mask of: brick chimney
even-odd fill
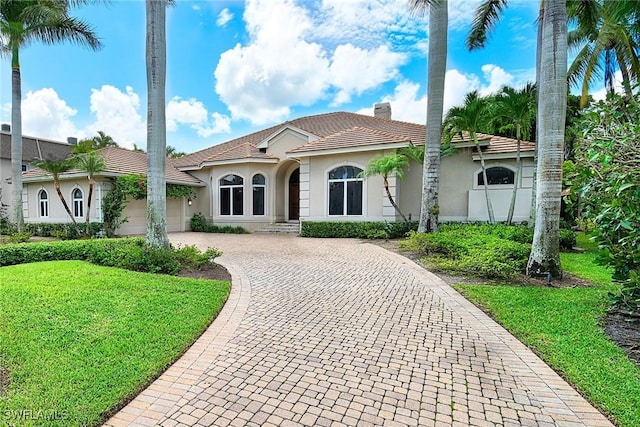
[[[374,105],[374,117],[386,119],[390,120],[392,115],[391,106],[389,102],[384,102],[386,103],[379,103]]]

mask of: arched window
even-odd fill
[[[83,196],[83,192],[79,188],[75,188],[72,193],[73,207],[73,213],[76,218],[84,216],[83,207],[84,203]]]
[[[40,217],[48,217],[49,215],[49,207],[48,194],[46,190],[42,189],[43,190],[40,190],[38,194],[39,208],[39,213]]]
[[[330,171],[328,175],[329,197],[329,215],[339,215],[343,216],[350,215],[362,215],[363,211],[363,180],[357,176],[363,171],[359,168],[354,166],[341,166]]]
[[[265,177],[261,174],[255,174],[252,179],[252,188],[253,212],[252,210],[254,216],[260,216],[265,215],[265,202],[266,182]]]
[[[220,215],[226,216],[231,215],[243,215],[243,178],[237,175],[229,174],[219,180],[220,194]]]
[[[486,170],[488,184],[491,185],[514,184],[515,175],[514,171],[508,168],[504,167],[491,167]],[[477,186],[484,186],[484,180],[482,170],[477,175]]]

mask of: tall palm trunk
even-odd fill
[[[540,134],[540,123],[537,119],[536,126],[536,132],[534,158],[534,168],[532,180],[531,202],[528,226],[533,229],[536,219],[536,197],[537,175],[537,165],[539,148]],[[536,62],[536,86],[540,88],[540,73],[542,49],[542,39],[544,16],[544,1],[541,1],[540,9],[538,18],[537,29]],[[540,92],[538,88],[536,93],[538,104],[540,99]]]
[[[559,252],[559,226],[561,199],[563,150],[566,113],[567,87],[567,19],[566,0],[546,0],[543,25],[539,94],[538,120],[539,126],[539,147],[537,165],[537,187],[536,220],[532,248],[527,267],[527,275],[532,276],[543,276],[549,274],[555,278],[562,278],[562,273]]]
[[[149,245],[160,248],[169,248],[169,243],[167,234],[166,215],[166,179],[165,175],[166,161],[166,127],[165,104],[166,66],[166,0],[146,0],[147,33],[146,42],[146,55],[148,102],[147,127],[147,150],[148,156],[147,175],[147,209],[146,240]]]
[[[22,130],[21,107],[21,75],[19,61],[19,49],[17,44],[12,45],[12,98],[11,121],[11,165],[12,187],[12,220],[17,226],[19,232],[24,229],[23,203],[22,194],[23,190],[22,179]]]
[[[428,88],[428,98],[426,124],[426,142],[423,169],[422,194],[422,202],[418,232],[438,231],[439,200],[440,153],[442,134],[442,123],[447,52],[448,10],[448,0],[443,0],[437,4],[430,5],[429,28]]]

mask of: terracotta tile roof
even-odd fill
[[[106,168],[100,175],[127,174],[140,174],[145,175],[147,171],[147,153],[133,151],[117,147],[107,147],[98,151],[106,161]],[[177,159],[167,158],[166,169],[166,178],[167,182],[172,183],[190,185],[199,185],[203,184],[200,180],[185,172],[179,171],[176,167],[176,163]],[[31,178],[37,178],[49,175],[44,170],[36,168],[23,174],[23,178],[28,181]],[[67,175],[78,174],[79,170],[70,170]]]
[[[401,141],[409,139],[415,144],[423,144],[426,134],[424,125],[386,119],[346,112],[336,112],[304,117],[285,122],[254,133],[231,140],[185,156],[178,160],[178,165],[184,167],[197,167],[206,162],[229,160],[229,151],[240,145],[246,144],[245,150],[246,156],[241,158],[276,158],[266,153],[262,153],[255,147],[261,142],[278,131],[288,126],[295,127],[323,139],[356,127],[367,129],[373,132],[378,131],[388,134],[390,140]],[[341,144],[340,140],[335,138],[331,140],[333,144]],[[234,152],[236,156],[241,152],[241,148]],[[348,139],[347,143],[351,143]]]
[[[481,134],[490,139],[490,145],[482,150],[484,151],[482,152],[494,154],[503,153],[515,153],[517,150],[517,141],[516,139],[499,136],[491,135],[487,135]],[[521,141],[520,146],[521,152],[528,152],[535,151],[535,143],[527,141]]]
[[[367,146],[375,146],[410,141],[409,137],[398,136],[379,130],[375,130],[358,126],[351,128],[308,143],[287,152],[294,153],[330,150],[344,148],[351,148]]]
[[[411,123],[346,112],[333,112],[294,119],[187,155],[175,160],[175,166],[184,168],[199,167],[204,163],[211,162],[247,159],[277,159],[277,158],[256,148],[263,141],[288,126],[295,127],[318,137],[318,139],[288,152],[293,154],[297,152],[335,149],[409,141],[416,145],[423,145],[426,137],[426,126],[419,124]],[[477,134],[481,140],[490,140],[491,144],[483,150],[492,153],[510,153],[516,151],[516,140],[484,134]],[[522,151],[530,151],[535,149],[535,144],[528,142],[522,142],[521,147]],[[466,132],[461,136],[455,136],[454,142],[463,142],[469,139]]]
[[[72,150],[73,146],[65,142],[61,142],[27,136],[23,136],[23,148],[22,159],[24,163],[30,163],[35,160],[58,160],[66,158]],[[0,134],[0,157],[4,159],[11,159],[11,133],[2,131]]]

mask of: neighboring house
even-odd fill
[[[90,221],[102,222],[102,199],[104,194],[111,189],[113,177],[133,174],[146,175],[147,165],[147,153],[133,151],[117,147],[107,147],[98,151],[105,160],[106,168],[95,177],[96,182],[91,203],[91,212],[86,212],[89,182],[86,173],[76,170],[72,170],[60,176],[61,192],[65,197],[76,222],[85,222],[86,215],[90,213]],[[24,212],[25,222],[32,223],[46,222],[51,223],[71,222],[54,188],[51,175],[40,169],[34,169],[23,173],[23,182],[25,189]],[[117,230],[120,235],[144,234],[146,229],[146,200],[129,200],[121,217],[129,219]],[[184,231],[194,213],[187,198],[167,198],[167,226],[169,231]],[[202,188],[205,184],[190,174],[178,170],[174,167],[175,159],[167,159],[166,170],[166,180],[168,184],[176,184]]]
[[[22,163],[22,170],[27,171],[33,169],[32,162],[36,160],[60,160],[65,158],[71,153],[73,146],[69,143],[60,142],[27,136],[23,136],[22,142],[23,146]],[[10,216],[12,203],[11,156],[11,136],[10,125],[6,124],[2,124],[0,135],[0,183],[1,197],[0,201],[5,213]],[[70,138],[71,142],[75,139]]]
[[[343,111],[299,118],[175,159],[167,159],[167,180],[171,172],[173,182],[195,186],[197,195],[190,207],[186,202],[168,204],[168,216],[175,219],[169,231],[187,230],[189,218],[195,213],[201,213],[209,220],[217,224],[241,226],[249,230],[256,230],[276,222],[321,221],[396,221],[400,219],[386,197],[381,177],[360,178],[359,174],[373,157],[389,154],[407,146],[424,144],[426,130],[424,125],[392,120],[389,104],[376,104],[373,117]],[[440,221],[484,221],[488,220],[479,156],[469,139],[455,138],[456,154],[442,159],[440,185]],[[489,190],[497,220],[506,220],[515,174],[516,141],[508,138],[478,134],[487,167]],[[403,212],[417,221],[420,212],[422,165],[412,163],[403,180],[390,177],[390,191]],[[528,220],[533,171],[534,143],[522,142],[522,169],[514,221]],[[26,221],[38,221],[38,191],[46,188],[50,201],[52,184],[41,172],[30,171],[25,174],[25,185],[28,189],[28,210],[25,214]],[[106,149],[102,152],[109,164],[127,161],[127,166],[108,173],[145,173],[146,163],[141,154],[121,149]],[[141,206],[139,215],[124,214],[130,219],[120,230],[121,234],[144,232],[144,210]],[[88,184],[79,175],[65,174],[64,192],[72,199],[73,188],[79,188],[83,193]],[[96,202],[92,203],[92,218],[100,219],[100,196],[96,193]],[[64,212],[59,210],[47,217],[57,222],[66,221]],[[108,189],[104,185],[98,193]]]

